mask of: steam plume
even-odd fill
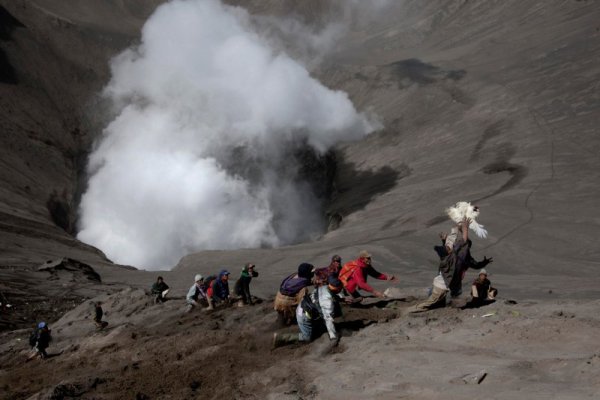
[[[151,268],[174,265],[182,255],[198,250],[277,246],[305,238],[321,229],[318,205],[308,185],[299,179],[291,154],[300,147],[309,146],[321,154],[338,141],[359,139],[374,129],[365,115],[357,113],[345,93],[328,89],[311,77],[304,67],[283,53],[272,50],[265,39],[252,30],[249,15],[243,9],[226,6],[215,0],[178,0],[160,6],[143,27],[141,45],[124,51],[111,62],[112,78],[103,93],[115,106],[116,116],[106,127],[89,160],[89,187],[82,198],[79,239],[102,249],[114,262]]]

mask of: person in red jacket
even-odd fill
[[[375,297],[382,298],[386,296],[383,293],[374,289],[366,283],[367,276],[371,276],[376,279],[385,280],[392,282],[397,282],[397,278],[393,275],[389,275],[381,273],[375,270],[371,264],[371,254],[364,250],[359,253],[358,259],[346,263],[339,273],[339,278],[342,282],[346,291],[353,297],[355,302],[361,302],[363,297],[358,290],[359,289],[372,293]]]

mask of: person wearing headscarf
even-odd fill
[[[428,299],[414,307],[410,312],[421,312],[445,305],[448,292],[455,297],[460,295],[462,291],[462,281],[468,268],[477,269],[481,269],[493,261],[493,259],[484,257],[483,261],[476,261],[471,255],[470,250],[472,242],[468,237],[468,229],[471,221],[466,218],[454,228],[449,235],[440,234],[445,245],[445,250],[441,258],[438,271],[438,275],[434,278],[432,291]]]
[[[204,277],[200,274],[196,274],[194,278],[195,282],[190,288],[186,296],[186,300],[187,304],[186,312],[190,312],[194,307],[199,307],[202,303],[207,301],[206,290],[204,284]]]
[[[328,266],[316,269],[314,273],[314,279],[313,281],[315,286],[323,286],[328,284],[328,279],[331,275],[337,277],[341,268],[342,264],[342,259],[338,254],[332,256],[330,264]]]
[[[314,272],[314,266],[308,263],[303,263],[298,266],[297,273],[291,274],[282,281],[274,302],[274,309],[277,311],[282,322],[288,325],[292,324],[294,320],[295,310],[297,306],[303,298],[309,285],[310,287]]]

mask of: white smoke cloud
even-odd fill
[[[390,18],[387,14],[392,5],[399,5],[391,0],[337,0],[331,2],[316,14],[308,13],[317,22],[312,24],[305,23],[306,19],[312,19],[303,13],[287,15],[285,17],[269,15],[254,16],[253,20],[255,27],[259,32],[267,34],[271,47],[278,49],[284,49],[310,70],[317,67],[337,52],[337,48],[346,36],[352,36],[353,31],[364,31],[370,27],[377,26],[381,21]],[[314,11],[311,6],[307,6],[308,10]],[[291,0],[286,3],[294,3],[295,0]]]
[[[321,154],[338,141],[359,139],[375,128],[366,117],[355,110],[346,93],[330,90],[311,77],[304,67],[282,52],[272,50],[265,39],[250,29],[249,16],[243,9],[223,5],[216,0],[177,0],[160,6],[143,27],[141,44],[120,54],[111,64],[112,78],[104,93],[115,105],[118,115],[106,128],[89,161],[90,179],[81,203],[79,239],[100,248],[115,262],[149,268],[173,266],[184,254],[204,249],[225,249],[281,245],[305,238],[322,228],[318,205],[308,185],[300,181],[291,154],[305,143]]]

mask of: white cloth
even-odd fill
[[[337,339],[337,334],[334,323],[335,301],[331,293],[327,287],[320,287],[311,293],[311,299],[316,305],[316,294],[318,291],[318,300],[321,311],[321,315],[325,323],[328,333],[330,339]],[[304,313],[300,303],[296,310],[296,316],[298,320]]]
[[[441,274],[439,274],[434,278],[433,282],[433,286],[437,287],[444,290],[448,290],[448,289],[443,278]]]

